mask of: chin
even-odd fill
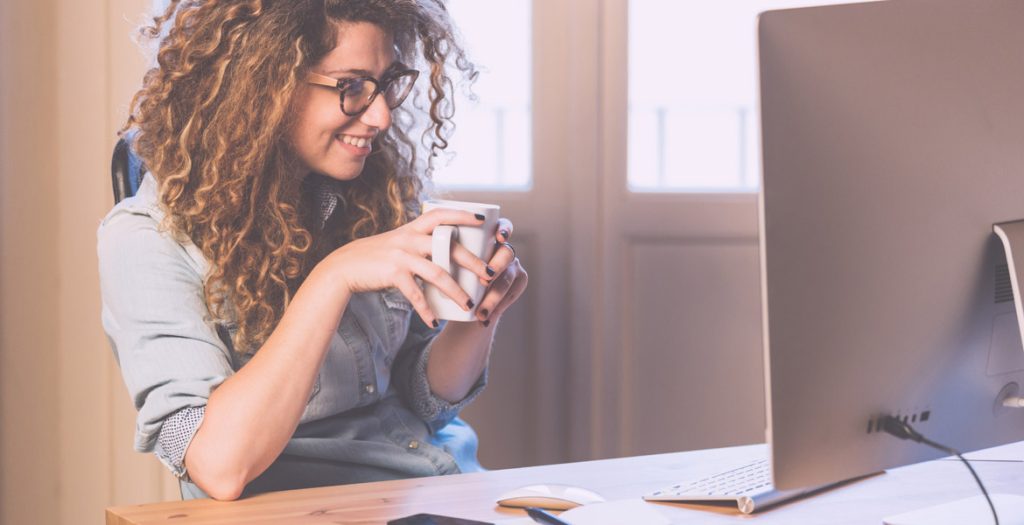
[[[356,172],[323,171],[319,172],[323,175],[336,180],[343,181],[350,181],[358,178],[361,173],[361,170]]]
[[[359,177],[363,170],[363,164],[360,163],[356,166],[341,164],[337,164],[326,166],[316,170],[319,173],[330,178],[341,181],[348,181],[353,180]]]

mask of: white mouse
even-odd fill
[[[497,503],[502,506],[523,508],[528,507],[536,507],[554,510],[565,510],[587,504],[604,502],[605,498],[595,492],[574,486],[555,484],[541,484],[522,487],[505,493],[498,497]]]

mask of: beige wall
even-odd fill
[[[99,323],[99,302],[95,249],[95,228],[112,202],[109,178],[110,152],[131,91],[141,77],[142,59],[129,38],[147,1],[136,0],[103,0],[95,3],[68,0],[0,1],[0,286],[0,523],[102,524],[104,506],[176,498],[176,488],[154,458],[130,451],[134,413]]]
[[[56,117],[56,95],[54,61],[56,54],[53,25],[55,10],[52,0],[32,2],[0,2],[0,138],[0,281],[0,430],[0,452],[0,522],[5,523],[57,523],[59,510],[46,503],[58,494],[58,425],[59,373],[57,364],[58,340],[55,323],[46,322],[56,314],[58,289],[57,213],[45,203],[57,188],[55,151],[47,145],[53,142],[52,132]]]

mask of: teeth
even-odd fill
[[[369,145],[371,141],[369,139],[365,138],[354,137],[346,135],[340,135],[341,140],[345,143],[356,146],[361,148],[365,147]]]

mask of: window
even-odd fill
[[[839,3],[835,0],[738,0],[718,1],[684,0],[669,2],[661,0],[629,0],[628,186],[631,191],[716,192],[754,192],[758,190],[760,175],[759,118],[757,102],[756,15],[761,12],[772,9]]]

